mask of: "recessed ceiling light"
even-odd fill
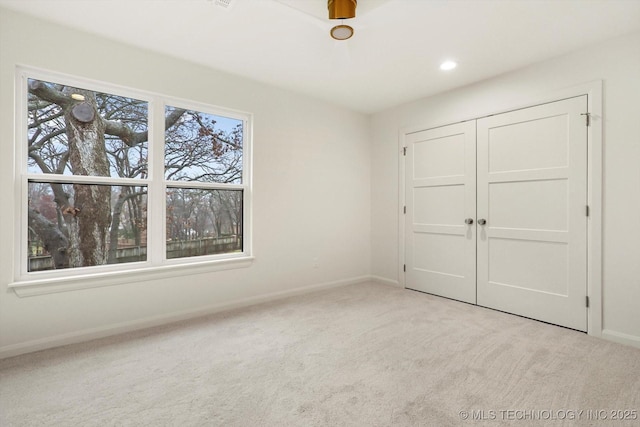
[[[347,25],[338,25],[331,28],[330,34],[333,39],[340,40],[346,40],[352,37],[354,33],[354,29]]]
[[[447,71],[455,69],[457,67],[457,63],[453,61],[445,61],[440,65],[440,69],[444,71]]]

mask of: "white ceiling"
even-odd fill
[[[354,38],[342,42],[333,40],[328,33],[334,21],[328,19],[326,0],[232,0],[229,8],[221,8],[212,0],[0,0],[2,6],[127,43],[337,103],[358,111],[371,113],[402,103],[475,82],[577,49],[599,41],[640,30],[640,0],[358,0],[357,18],[348,21],[355,29]],[[444,59],[455,59],[460,65],[455,71],[443,72],[437,67]]]

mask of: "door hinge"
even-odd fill
[[[590,210],[589,205],[586,205],[586,207],[585,212],[587,217],[591,216],[590,215]]]
[[[404,264],[403,267],[403,271],[406,272],[406,264]]]
[[[403,208],[403,213],[406,214],[407,212],[406,204]]]
[[[403,147],[403,155],[406,156],[407,151],[407,147],[405,147],[407,146]]]
[[[586,126],[590,126],[591,122],[591,113],[587,112],[588,113],[582,113],[580,114],[586,116]]]
[[[590,304],[589,297],[590,296],[586,296],[586,307],[588,308]]]

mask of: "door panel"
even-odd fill
[[[487,217],[491,219],[492,228],[515,228],[535,230],[550,230],[563,231],[567,229],[567,209],[568,179],[550,179],[545,180],[510,182],[493,182],[489,188],[488,204],[489,210]]]
[[[415,234],[415,253],[426,253],[431,254],[427,257],[414,257],[414,269],[419,271],[455,277],[463,277],[465,260],[459,256],[460,251],[464,249],[464,236],[451,234],[423,233]]]
[[[486,219],[486,225],[479,225],[477,248],[477,303],[481,305],[585,331],[587,314],[585,303],[587,262],[586,243],[587,220],[585,211],[587,198],[587,142],[585,120],[581,113],[587,111],[586,96],[582,96],[477,120],[477,172],[478,218]]]
[[[407,148],[406,167],[406,257],[406,287],[472,303],[476,303],[475,250],[475,225],[466,225],[465,218],[475,218],[476,201],[475,186],[475,122],[466,122],[407,135],[405,139]]]
[[[534,241],[527,241],[520,239],[507,239],[495,238],[490,240],[489,247],[489,259],[493,261],[489,273],[489,282],[503,286],[520,288],[526,290],[546,292],[561,296],[567,295],[567,247],[566,243]]]
[[[418,187],[414,188],[414,222],[417,224],[447,224],[451,218],[455,218],[460,212],[464,212],[465,192],[464,185],[444,185],[442,186],[432,186]]]
[[[490,148],[488,160],[489,173],[519,170],[527,170],[567,166],[567,134],[566,117],[562,115],[533,118],[527,116],[529,108],[510,113],[495,116],[480,120],[494,123],[488,131],[490,135]],[[511,115],[519,116],[517,123],[503,122]]]
[[[448,176],[464,176],[465,172],[465,149],[466,139],[464,133],[457,133],[447,134],[445,129],[440,128],[430,131],[426,131],[427,135],[421,132],[417,135],[410,136],[410,140],[417,138],[420,140],[413,142],[413,178],[418,179]]]

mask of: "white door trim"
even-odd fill
[[[603,84],[601,79],[557,91],[541,98],[533,99],[507,109],[499,111],[478,112],[478,116],[470,117],[465,117],[449,123],[426,123],[400,128],[398,133],[399,173],[398,236],[398,272],[399,282],[402,287],[406,287],[404,271],[405,257],[405,232],[404,207],[406,203],[405,188],[405,160],[404,151],[406,135],[419,131],[435,128],[457,122],[480,119],[480,118],[582,95],[587,95],[590,118],[590,125],[587,132],[588,146],[587,164],[588,174],[588,202],[590,209],[587,231],[587,294],[590,301],[587,318],[587,333],[593,336],[602,337],[602,205],[603,155],[603,126],[602,94]]]

